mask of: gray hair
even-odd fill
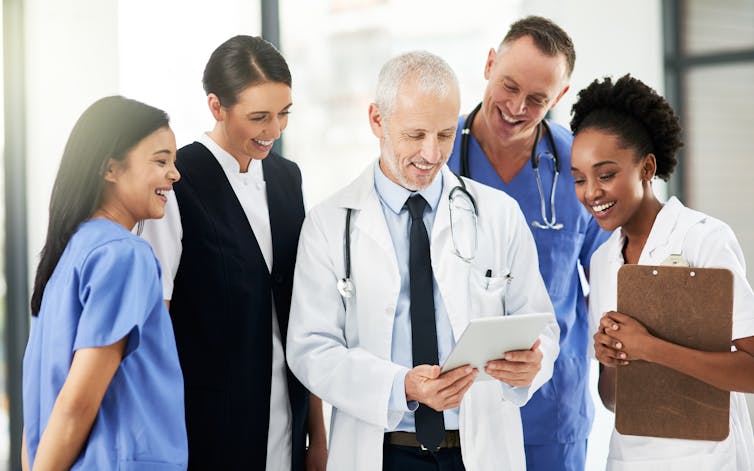
[[[400,85],[409,77],[415,78],[420,91],[442,97],[446,96],[453,91],[460,93],[458,79],[449,65],[440,57],[425,51],[415,51],[402,54],[388,61],[382,68],[379,74],[375,97],[375,102],[379,108],[384,118],[393,112]]]

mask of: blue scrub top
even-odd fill
[[[587,347],[591,340],[588,331],[588,314],[578,271],[578,264],[588,269],[591,255],[610,235],[601,229],[576,197],[572,178],[570,154],[573,137],[566,128],[548,120],[560,160],[560,172],[555,195],[557,222],[563,224],[562,230],[542,229],[530,225],[534,221],[542,222],[540,197],[533,168],[527,163],[508,185],[500,179],[472,133],[469,137],[469,168],[472,179],[505,192],[518,202],[533,234],[538,252],[540,270],[552,302],[561,332],[560,353],[556,361],[552,379],[543,385],[521,410],[525,443],[529,445],[555,443],[567,443],[586,439],[590,431],[594,413],[593,404],[588,390],[589,362]],[[554,164],[551,158],[541,157],[539,168],[546,205],[546,217],[551,218],[550,195],[553,179]],[[453,151],[447,165],[455,172],[460,172],[461,131],[466,117],[460,117]],[[543,135],[537,147],[537,154],[552,150],[543,127]]]
[[[43,432],[49,420],[56,399],[68,375],[76,349],[111,345],[128,335],[124,357],[106,392],[87,441],[72,469],[92,470],[97,469],[179,470],[187,468],[188,452],[184,415],[183,384],[171,322],[163,300],[159,264],[147,242],[110,220],[95,219],[82,223],[67,245],[45,289],[39,316],[32,317],[31,330],[23,362],[24,423],[29,460],[32,465]]]

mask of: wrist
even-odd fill
[[[649,335],[645,344],[645,346],[642,352],[641,351],[640,359],[648,362],[655,363],[657,358],[661,358],[660,352],[662,348],[663,340],[656,337]]]
[[[405,375],[403,379],[406,402],[417,401],[418,399],[415,394],[415,390],[413,387],[412,378],[413,372],[409,370]]]

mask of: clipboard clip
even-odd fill
[[[659,265],[664,266],[690,267],[687,261],[680,253],[678,254],[671,254]]]

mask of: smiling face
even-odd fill
[[[481,114],[488,127],[495,137],[509,144],[518,141],[529,141],[534,132],[536,126],[545,116],[548,110],[553,108],[568,89],[568,70],[566,57],[562,54],[548,56],[538,49],[531,37],[524,36],[510,43],[502,45],[498,51],[490,50],[485,70],[485,77],[488,81],[483,100]]]
[[[240,93],[236,104],[229,108],[223,107],[215,94],[208,94],[208,101],[210,109],[217,122],[215,128],[210,134],[213,140],[236,159],[243,170],[247,168],[251,159],[261,160],[267,157],[275,140],[279,138],[282,132],[287,126],[289,112],[292,105],[291,88],[284,83],[264,82],[247,88]]]
[[[164,208],[167,201],[166,193],[172,190],[172,184],[179,180],[180,175],[175,167],[176,149],[175,137],[171,129],[164,126],[146,137],[130,150],[123,161],[111,160],[104,176],[106,185],[98,214],[104,214],[130,230],[139,220],[161,218],[164,214]]]
[[[591,212],[602,229],[611,231],[621,227],[628,228],[646,226],[645,222],[654,220],[653,212],[657,201],[652,191],[650,183],[657,167],[653,153],[642,157],[632,148],[623,146],[616,135],[598,129],[588,128],[578,133],[574,139],[571,157],[573,175],[577,197],[586,208]]]
[[[458,91],[453,87],[443,96],[423,91],[418,87],[414,79],[409,77],[400,85],[392,112],[387,116],[383,116],[375,103],[369,107],[370,124],[374,134],[379,138],[381,147],[380,168],[391,181],[411,191],[418,191],[429,186],[448,159],[452,150],[460,105]]]

